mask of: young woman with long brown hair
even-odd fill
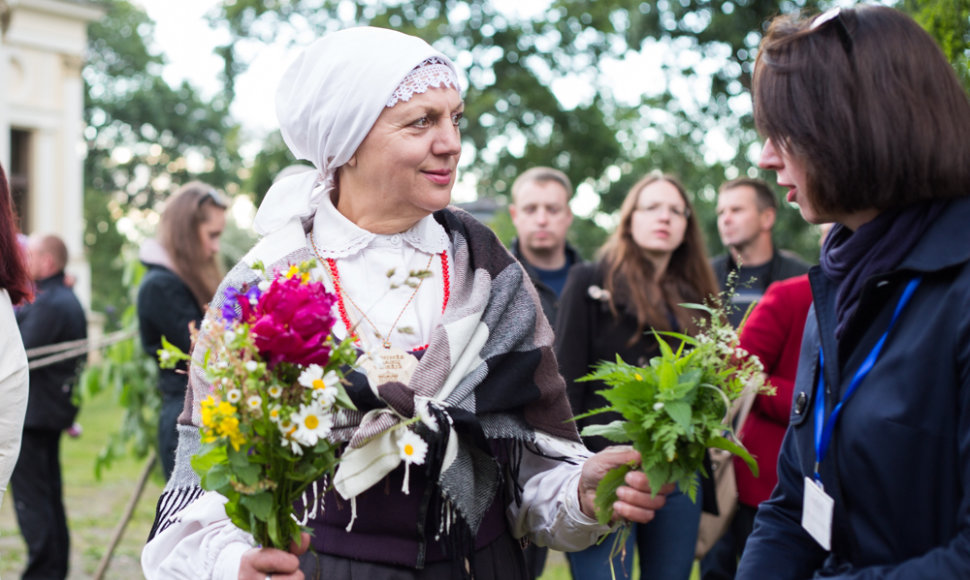
[[[212,187],[200,182],[192,182],[183,186],[167,203],[161,217],[157,240],[148,240],[141,248],[140,259],[149,268],[139,288],[137,303],[141,339],[144,350],[155,360],[163,336],[171,343],[186,351],[190,348],[189,323],[200,324],[207,305],[214,295],[222,277],[218,254],[220,237],[225,226],[227,205]],[[158,446],[160,459],[166,479],[170,476],[174,465],[177,442],[176,419],[182,408],[187,382],[185,370],[160,369],[158,386],[162,400],[158,429]]]
[[[574,267],[563,291],[557,323],[556,353],[575,415],[604,406],[607,402],[595,392],[604,386],[595,382],[576,382],[598,362],[615,360],[617,355],[630,364],[645,365],[660,349],[650,330],[692,333],[698,331],[694,318],[700,315],[680,304],[701,302],[719,291],[708,261],[700,229],[686,191],[675,177],[652,171],[633,186],[621,206],[619,224],[600,252],[598,262]],[[689,576],[693,561],[702,497],[714,495],[700,493],[697,504],[679,490],[667,497],[667,504],[648,525],[636,525],[628,543],[628,552],[635,544],[640,554],[640,578],[682,580]],[[574,578],[589,579],[610,578],[609,555],[612,543],[608,540],[586,550],[567,554]],[[585,437],[583,442],[595,452],[610,444],[602,437]],[[608,422],[618,417],[602,414],[579,421],[581,426]],[[613,564],[626,570],[626,577],[631,578],[633,558],[630,553]]]

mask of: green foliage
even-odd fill
[[[99,0],[106,11],[104,18],[89,24],[87,58],[82,74],[84,82],[84,137],[87,150],[84,163],[85,195],[85,240],[92,273],[92,307],[109,315],[109,327],[117,327],[119,314],[128,306],[126,290],[121,285],[123,235],[116,228],[118,220],[140,210],[154,208],[181,184],[197,178],[233,193],[239,190],[234,181],[242,160],[237,155],[239,126],[229,119],[229,102],[221,96],[209,101],[187,83],[171,87],[162,77],[163,56],[152,51],[154,25],[143,9],[126,0]]]
[[[82,400],[90,400],[107,391],[112,392],[114,401],[122,407],[121,421],[116,431],[110,432],[106,444],[97,457],[94,468],[96,477],[100,479],[104,470],[111,467],[115,462],[130,453],[138,457],[144,457],[156,446],[157,416],[161,404],[157,389],[157,365],[142,350],[139,339],[137,314],[135,308],[135,294],[145,268],[134,259],[126,264],[124,272],[124,286],[129,289],[128,306],[124,309],[120,321],[121,329],[128,331],[125,338],[107,347],[103,352],[99,361],[88,364],[80,379]]]
[[[966,90],[970,92],[970,4],[965,0],[903,0],[900,8],[911,14],[917,22],[936,39],[947,58],[953,65]]]
[[[722,315],[721,296],[713,306],[686,305],[706,312],[710,317],[702,319],[702,331],[695,337],[674,333],[654,333],[661,352],[644,367],[629,365],[618,356],[614,362],[603,361],[579,381],[600,381],[608,387],[598,392],[609,404],[579,416],[583,418],[607,412],[621,413],[622,419],[603,425],[590,425],[583,429],[583,436],[603,436],[614,442],[631,444],[641,455],[640,469],[646,474],[655,493],[664,483],[673,482],[694,501],[698,482],[696,474],[703,471],[703,461],[708,447],[725,449],[743,458],[756,476],[758,466],[747,451],[731,437],[730,421],[724,422],[733,403],[750,390],[772,392],[763,382],[763,367],[757,359],[739,352],[737,333]],[[603,479],[598,488],[595,501],[598,519],[603,523],[612,520],[612,506],[616,499],[619,473]],[[663,337],[679,341],[676,350]]]
[[[553,0],[545,10],[509,15],[487,0],[427,0],[381,3],[368,0],[290,0],[268,3],[251,0],[223,2],[209,19],[232,39],[220,52],[227,61],[227,74],[239,73],[246,67],[239,54],[257,44],[272,41],[305,45],[311,39],[338,28],[366,24],[390,27],[424,38],[456,60],[467,74],[466,122],[462,130],[468,171],[477,179],[479,197],[507,196],[514,177],[530,166],[549,165],[567,172],[574,184],[589,184],[601,200],[594,214],[575,221],[571,239],[586,257],[592,257],[608,234],[591,219],[597,214],[614,213],[631,184],[653,168],[677,174],[697,200],[711,254],[722,253],[713,216],[713,191],[727,178],[745,174],[762,175],[747,153],[759,141],[753,127],[747,91],[761,29],[765,20],[780,10],[776,0],[657,3],[623,0],[607,3],[588,0]],[[650,80],[643,96],[618,95],[608,66],[640,51],[660,55],[656,69],[642,71]],[[814,261],[817,251],[809,226],[789,207],[790,216],[775,233],[778,244]],[[260,195],[287,161],[276,133],[254,165],[249,187]],[[708,141],[711,133],[722,135],[727,153],[715,151]],[[816,2],[795,0],[784,9],[816,9]],[[503,229],[498,231],[502,240],[510,239]],[[570,91],[580,95],[574,99],[563,95]],[[504,215],[495,222],[504,227]]]

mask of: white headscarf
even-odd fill
[[[276,110],[283,138],[292,153],[299,159],[311,162],[314,168],[278,180],[268,191],[256,215],[253,226],[257,233],[265,235],[278,229],[294,218],[306,219],[312,216],[322,195],[333,190],[335,170],[349,161],[373,126],[397,87],[414,68],[430,58],[437,58],[457,74],[454,64],[444,55],[419,38],[391,30],[372,27],[358,27],[335,32],[318,40],[304,50],[284,73],[276,93]]]

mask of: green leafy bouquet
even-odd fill
[[[328,440],[334,416],[339,410],[355,408],[343,387],[342,369],[353,363],[357,356],[351,338],[338,343],[332,334],[334,295],[327,292],[321,282],[309,280],[313,262],[303,262],[257,286],[227,289],[221,316],[208,318],[203,323],[204,334],[193,330],[193,341],[203,354],[201,358],[205,376],[212,385],[212,392],[201,404],[201,451],[190,460],[204,488],[227,497],[226,514],[236,526],[252,534],[258,545],[287,549],[292,541],[298,544],[303,527],[297,521],[294,504],[312,482],[335,470],[337,445]],[[165,340],[158,354],[162,368],[172,368],[191,357]]]
[[[619,412],[623,418],[604,425],[587,425],[581,433],[585,436],[602,436],[615,443],[631,444],[641,455],[640,469],[647,475],[654,491],[669,482],[674,482],[695,502],[698,483],[696,473],[704,473],[703,463],[708,447],[724,449],[741,457],[756,476],[758,472],[757,463],[742,445],[734,440],[728,413],[733,403],[749,391],[773,393],[773,389],[764,384],[762,363],[739,347],[738,334],[725,317],[718,297],[712,305],[688,304],[684,306],[705,311],[710,317],[698,321],[701,330],[695,337],[673,332],[654,332],[662,353],[653,358],[645,368],[630,365],[617,356],[616,362],[602,362],[579,381],[602,381],[608,388],[597,391],[610,404],[576,417],[583,418],[607,412]],[[637,465],[623,465],[608,472],[598,486],[595,502],[598,520],[604,524],[611,522],[617,488],[623,484],[624,476]],[[676,351],[662,336],[680,340]],[[622,546],[625,535],[620,534],[614,547]],[[622,532],[629,533],[628,525]]]

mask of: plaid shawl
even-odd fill
[[[489,229],[456,207],[434,213],[448,234],[453,248],[450,301],[408,386],[392,382],[379,386],[377,399],[361,373],[351,372],[349,392],[360,412],[344,412],[336,421],[332,436],[348,443],[334,484],[345,497],[355,497],[397,466],[397,452],[387,465],[367,461],[382,456],[379,447],[387,442],[386,431],[400,420],[414,415],[416,398],[427,401],[441,428],[420,432],[429,442],[429,473],[439,492],[431,500],[443,521],[459,523],[457,546],[467,546],[506,476],[516,474],[515,457],[520,457],[523,444],[534,450],[537,431],[578,443],[579,439],[552,348],[553,332],[541,310],[537,294],[524,270]],[[227,274],[206,316],[219,316],[226,288],[257,284],[261,276],[249,266],[259,260],[272,272],[314,257],[298,222],[264,238]],[[191,469],[177,467],[160,501],[152,536],[175,520],[176,512],[202,494],[197,478]],[[199,366],[204,353],[194,352],[185,407],[179,422],[184,425],[200,425],[198,402],[211,390]],[[498,446],[509,450],[501,461],[491,450]],[[188,462],[188,454],[180,451],[179,463]],[[367,464],[367,470],[351,467]]]

